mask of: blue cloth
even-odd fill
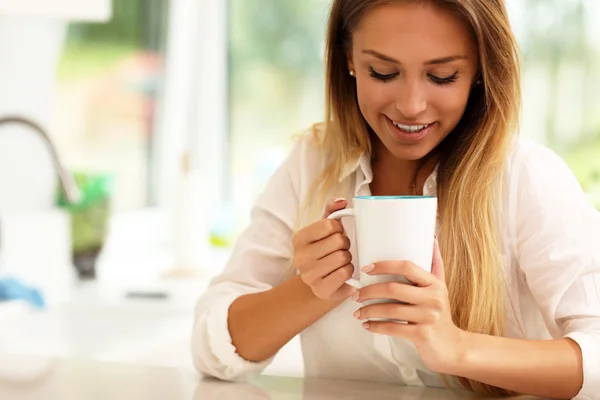
[[[0,279],[0,302],[14,300],[23,300],[27,302],[35,308],[40,309],[45,308],[45,301],[40,291],[32,287],[27,286],[15,279],[11,278]]]

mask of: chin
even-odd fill
[[[408,151],[396,151],[391,154],[393,154],[395,158],[408,161],[417,161],[423,159],[428,153],[429,155],[429,151],[422,152]]]
[[[390,146],[384,143],[384,145],[391,154],[396,158],[401,160],[412,161],[417,161],[422,159],[428,155],[436,146],[432,147],[424,143],[419,145],[406,145],[395,143]]]

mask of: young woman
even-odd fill
[[[286,162],[274,175],[254,208],[252,223],[239,240],[225,271],[215,279],[197,305],[192,351],[198,371],[223,379],[238,379],[261,372],[283,345],[300,333],[307,376],[335,377],[431,386],[458,385],[476,392],[500,395],[518,393],[557,398],[597,398],[600,389],[600,215],[588,205],[574,176],[563,162],[549,150],[516,137],[520,100],[519,65],[515,41],[503,0],[333,0],[327,44],[327,120],[299,141]],[[325,219],[332,212],[346,208],[354,195],[423,195],[438,196],[439,216],[432,274],[404,260],[390,260],[367,267],[371,274],[405,275],[415,286],[397,283],[373,285],[357,291],[343,282],[353,274],[355,255],[353,226]],[[360,305],[371,298],[393,298],[408,304]],[[374,317],[408,320],[410,324],[364,321]]]

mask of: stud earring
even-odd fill
[[[350,70],[349,73],[352,77],[355,77],[355,71],[354,70]]]

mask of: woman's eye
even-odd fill
[[[370,76],[378,80],[385,82],[389,81],[398,76],[398,73],[386,74],[382,74],[378,72],[371,66],[370,68],[369,66],[369,72]]]
[[[444,85],[449,84],[455,82],[458,78],[458,72],[455,72],[455,73],[449,76],[445,77],[440,77],[430,74],[428,74],[428,76],[433,83],[440,85]]]
[[[434,83],[438,85],[444,85],[449,84],[455,82],[458,78],[458,71],[453,74],[449,76],[444,77],[440,77],[432,74],[428,74],[429,79]],[[369,68],[369,73],[372,78],[385,82],[389,81],[393,79],[400,74],[397,72],[389,74],[384,74],[377,71],[371,66]]]

